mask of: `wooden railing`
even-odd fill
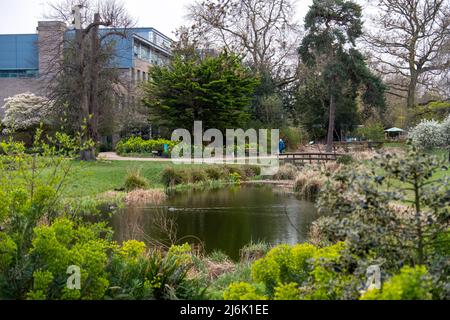
[[[279,160],[286,163],[298,164],[301,163],[301,164],[308,163],[312,164],[314,162],[322,162],[337,161],[338,157],[344,154],[332,153],[285,153],[279,155]]]

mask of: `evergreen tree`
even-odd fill
[[[193,126],[194,121],[203,121],[203,129],[216,128],[223,131],[228,128],[244,127],[250,117],[250,107],[258,81],[234,54],[229,54],[225,52],[216,57],[207,57],[203,59],[176,57],[168,67],[160,67],[156,66],[151,69],[150,76],[151,81],[144,86],[145,95],[144,102],[150,111],[150,119],[154,125],[171,130]]]
[[[321,107],[316,110],[323,110],[323,104],[328,104],[328,119],[327,152],[332,151],[337,111],[344,120],[348,118],[355,118],[356,108],[356,100],[360,93],[364,103],[379,107],[384,107],[384,86],[380,80],[370,72],[363,56],[355,47],[355,42],[362,34],[361,7],[352,1],[338,0],[315,0],[305,18],[306,34],[299,49],[300,56],[304,64],[311,69],[315,69],[323,87],[319,92],[324,95],[319,98]]]

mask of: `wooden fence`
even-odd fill
[[[333,161],[337,161],[338,157],[342,156],[345,154],[331,153],[285,153],[279,155],[279,160],[285,163],[291,163],[295,165],[300,164],[311,163],[309,164],[316,163]]]

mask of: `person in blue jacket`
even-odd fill
[[[286,149],[286,145],[284,141],[282,140],[284,139],[280,139],[279,144],[279,150],[280,154],[283,154],[284,153]]]

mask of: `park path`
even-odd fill
[[[98,158],[102,160],[113,161],[132,161],[155,162],[173,162],[174,160],[170,158],[150,158],[130,157],[126,157],[120,156],[114,152],[101,152],[103,153],[99,153]],[[277,159],[277,157],[275,156],[267,156],[265,157],[261,157],[257,158],[253,157],[241,158],[235,158],[234,160],[238,161],[241,160],[246,161],[244,160],[263,159]],[[218,161],[218,159],[210,158],[212,159],[203,159],[204,163],[215,162],[213,161]],[[222,160],[226,161],[225,160],[226,158]]]
[[[172,159],[168,158],[150,158],[130,157],[125,157],[117,155],[115,152],[101,152],[103,153],[99,153],[98,158],[102,160],[113,161],[136,161],[157,162],[172,162]]]

